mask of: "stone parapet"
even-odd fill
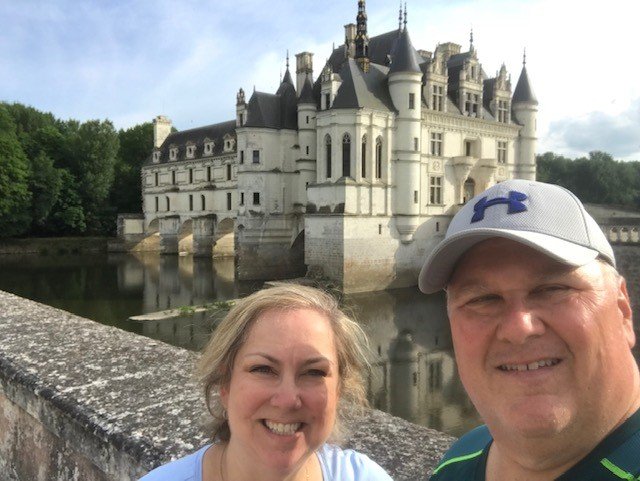
[[[199,390],[192,379],[192,368],[197,357],[194,353],[92,321],[0,291],[0,473],[9,481],[73,480],[94,481],[124,481],[136,479],[151,468],[192,451],[207,442],[201,426],[205,410]],[[352,416],[346,423],[351,432],[344,443],[368,454],[387,469],[396,480],[425,479],[453,438],[377,411],[370,411],[364,417]]]

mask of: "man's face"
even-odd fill
[[[502,436],[548,437],[553,435],[588,436],[587,431],[608,430],[620,422],[638,398],[637,368],[630,351],[635,341],[628,298],[623,282],[612,269],[596,260],[579,268],[564,265],[539,252],[511,240],[495,238],[480,243],[466,253],[457,265],[447,289],[447,303],[458,367],[462,381],[472,400],[497,440]]]

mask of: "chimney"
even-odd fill
[[[313,84],[313,53],[307,52],[302,52],[296,55],[296,91],[299,96],[306,80],[307,77]]]
[[[160,115],[153,120],[154,148],[158,149],[170,134],[172,129],[172,123],[170,119],[164,116]]]
[[[351,23],[344,26],[345,30],[345,57],[349,57],[353,58],[355,55],[355,46],[356,28],[356,24]]]

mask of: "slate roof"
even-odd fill
[[[405,28],[400,35],[391,54],[391,64],[389,73],[406,72],[414,72],[421,73],[420,64],[426,62],[416,51],[411,42],[408,30]]]
[[[261,92],[254,92],[249,101],[247,107],[247,118],[245,126],[250,127],[254,127],[278,129],[297,129],[297,101],[295,89],[288,68],[285,76],[276,93],[272,94]]]
[[[178,154],[177,161],[191,160],[193,159],[186,159],[186,149],[187,143],[191,143],[195,144],[196,148],[194,159],[200,158],[204,156],[204,144],[206,139],[214,142],[213,156],[217,156],[224,153],[224,138],[227,134],[232,136],[235,141],[236,137],[236,120],[232,120],[224,122],[182,131],[174,132],[170,134],[160,147],[160,160],[156,164],[169,162],[169,150],[172,145],[178,147]],[[154,164],[152,158],[153,154],[147,158],[146,165]],[[229,153],[237,151],[235,147]]]
[[[397,29],[386,33],[369,38],[369,58],[371,63],[375,63],[381,65],[388,65],[388,57],[393,52],[401,32]],[[339,72],[347,59],[345,56],[345,45],[339,47],[334,49],[328,61],[334,72]]]
[[[524,64],[514,92],[512,100],[514,102],[529,102],[533,103],[537,105],[538,103],[529,81],[526,67]]]
[[[308,103],[315,104],[316,101],[313,90],[313,86],[308,76],[304,83],[298,99],[298,104]]]
[[[368,72],[366,73],[361,70],[354,59],[350,58],[344,64],[339,74],[342,80],[342,84],[338,90],[332,106],[332,108],[368,108],[380,110],[395,111],[388,89],[387,76],[389,69],[383,66],[375,64],[371,64]]]

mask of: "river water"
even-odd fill
[[[0,256],[0,289],[78,314],[87,318],[192,350],[199,350],[210,336],[215,324],[210,315],[185,315],[178,318],[156,321],[129,322],[129,316],[241,297],[261,287],[261,283],[244,283],[235,281],[233,259],[210,259],[176,256],[117,254],[96,254],[92,255],[46,256]],[[388,291],[344,296],[341,303],[360,323],[369,336],[374,354],[373,373],[369,381],[370,402],[376,407],[414,422],[458,436],[481,422],[462,387],[457,374],[443,295],[425,296],[415,288]]]

